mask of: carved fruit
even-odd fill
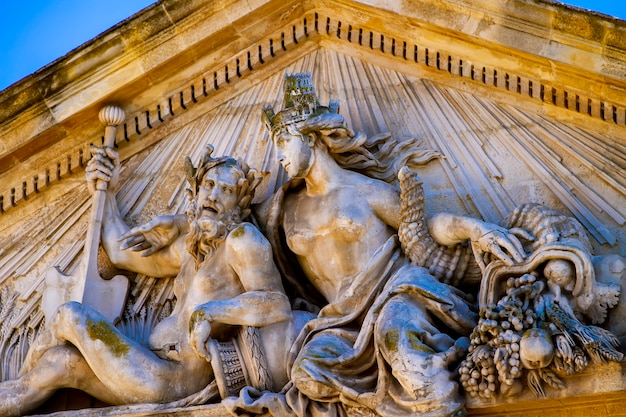
[[[561,259],[552,259],[546,263],[544,270],[544,276],[551,282],[566,290],[572,291],[575,281],[575,270],[574,266],[571,262]]]
[[[526,331],[523,335],[520,341],[519,346],[520,359],[525,368],[530,369],[536,369],[543,368],[550,364],[554,355],[554,346],[550,334],[547,330],[537,328],[533,328]]]

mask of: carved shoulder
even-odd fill
[[[400,222],[400,192],[391,185],[379,180],[372,180],[368,182],[364,188],[367,200],[374,211],[385,223],[397,230]]]
[[[283,291],[279,273],[274,263],[270,243],[256,227],[249,223],[242,223],[230,232],[225,242],[227,254],[228,262],[231,267],[238,275],[240,280],[247,291],[260,290],[275,290]]]
[[[266,254],[269,254],[271,261],[271,247],[269,242],[257,227],[249,223],[242,223],[229,233],[225,243],[229,254],[232,258],[231,263],[241,258],[245,259],[252,257],[263,257],[263,261],[267,262]]]

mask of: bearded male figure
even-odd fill
[[[154,235],[131,231],[120,216],[115,196],[119,178],[120,163],[117,154],[110,148],[97,149],[86,170],[88,183],[92,192],[97,179],[109,182],[102,234],[102,243],[114,266],[155,277],[176,276],[174,290],[177,302],[173,313],[156,326],[146,347],[123,335],[98,312],[77,302],[69,302],[59,307],[29,353],[19,378],[0,384],[0,416],[18,416],[37,407],[59,388],[69,387],[80,389],[111,405],[139,403],[206,402],[234,392],[214,381],[221,373],[219,356],[208,352],[243,332],[261,346],[251,355],[264,362],[269,372],[255,380],[261,389],[280,388],[287,380],[283,356],[295,336],[289,301],[284,292],[269,243],[253,225],[241,221],[250,213],[248,208],[259,180],[255,172],[230,157],[211,158],[212,147],[207,152],[197,168],[187,159],[186,169],[189,182],[190,206],[187,224],[173,222],[170,226],[179,229],[178,239],[159,250],[144,250]]]

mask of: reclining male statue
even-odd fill
[[[58,389],[68,387],[80,389],[111,405],[141,403],[166,403],[177,404],[202,403],[236,393],[244,384],[271,390],[279,389],[287,382],[284,357],[296,333],[289,301],[284,291],[279,274],[273,262],[270,244],[253,225],[242,221],[250,212],[248,207],[260,180],[255,171],[229,157],[212,158],[210,147],[197,168],[187,161],[191,206],[188,213],[188,223],[179,226],[187,232],[159,251],[141,251],[142,245],[121,218],[115,198],[115,190],[119,180],[120,163],[117,154],[110,148],[97,149],[86,170],[90,190],[98,179],[108,181],[109,187],[103,224],[102,243],[114,266],[155,277],[176,276],[174,290],[177,300],[174,312],[154,328],[147,348],[122,334],[98,312],[77,302],[62,304],[31,348],[19,377],[0,384],[0,416],[17,416],[36,408]],[[234,357],[233,351],[250,349],[245,359]],[[229,357],[228,361],[220,361],[221,354]]]

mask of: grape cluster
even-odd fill
[[[468,355],[459,368],[460,381],[465,390],[473,397],[478,397],[488,399],[494,398],[498,390],[500,384],[512,385],[516,379],[522,375],[522,367],[519,353],[521,336],[525,330],[535,327],[537,318],[536,314],[532,307],[534,298],[543,288],[542,283],[537,281],[535,275],[527,274],[520,277],[513,277],[508,279],[507,284],[506,295],[495,304],[490,304],[480,311],[478,324],[470,336],[471,342]]]
[[[536,275],[532,274],[524,274],[523,276],[517,277],[510,277],[507,281],[507,288],[506,290],[508,296],[516,289],[526,286],[530,285],[534,285],[537,280]]]
[[[460,370],[460,381],[466,391],[473,397],[479,397],[489,399],[494,397],[497,390],[497,378],[492,349],[487,346],[481,346],[477,349],[475,349],[461,365]]]
[[[495,351],[494,360],[498,374],[499,381],[508,385],[512,385],[515,379],[521,377],[520,355],[519,353],[520,347],[519,343],[521,339],[520,335],[508,329],[501,337],[505,340]]]

